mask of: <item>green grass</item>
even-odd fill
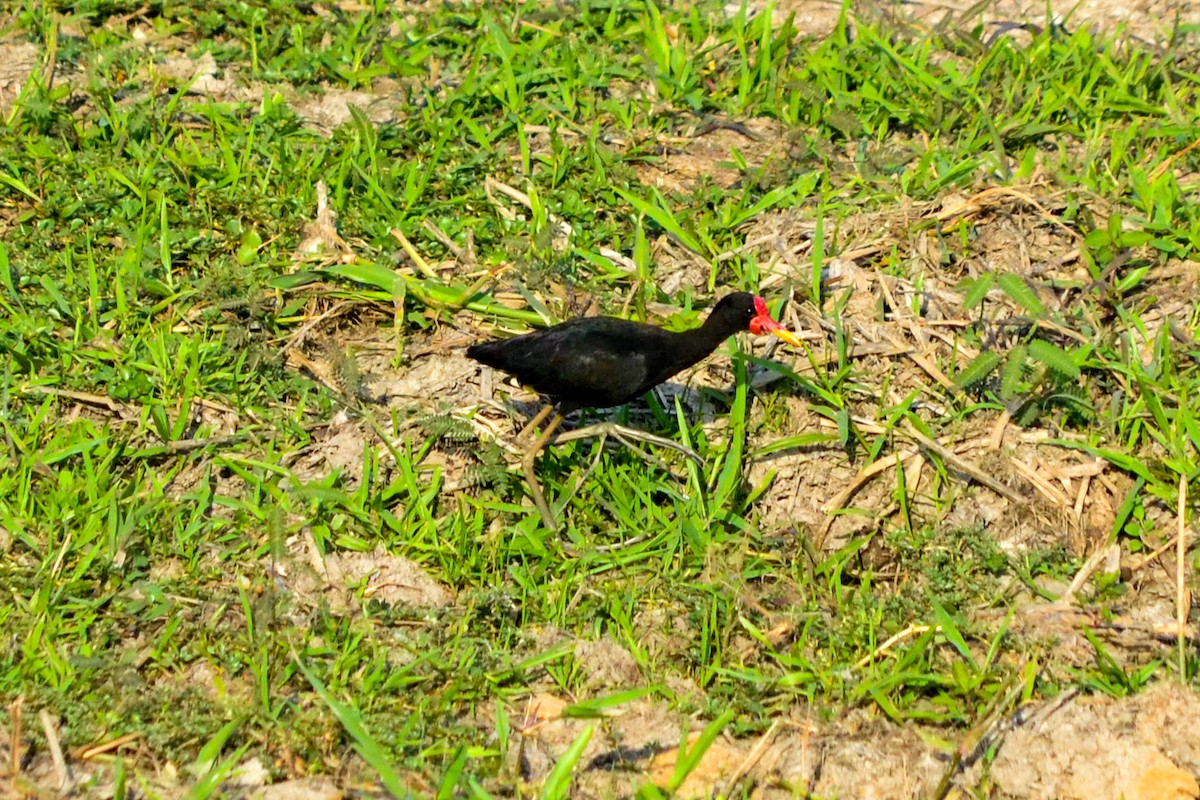
[[[835,447],[855,469],[910,445],[907,426],[940,440],[1007,410],[1020,425],[1044,427],[1133,481],[1107,536],[1134,553],[1160,543],[1152,512],[1175,509],[1180,476],[1195,493],[1200,443],[1195,297],[1161,274],[1200,255],[1200,210],[1195,198],[1200,122],[1196,51],[1182,43],[1163,54],[1052,27],[1023,47],[975,28],[928,36],[865,22],[815,42],[759,16],[610,0],[561,12],[543,3],[317,12],[292,2],[153,5],[136,19],[151,48],[123,21],[141,2],[24,3],[6,22],[5,41],[35,43],[55,61],[38,65],[0,126],[0,417],[5,443],[0,481],[0,700],[53,711],[77,750],[136,731],[147,749],[118,766],[146,776],[162,761],[191,765],[179,781],[210,795],[245,754],[258,755],[274,779],[343,770],[397,794],[503,794],[514,780],[501,722],[478,724],[482,707],[513,715],[535,689],[593,702],[570,648],[540,649],[534,631],[550,627],[583,641],[609,635],[634,657],[651,697],[721,724],[681,761],[674,788],[720,727],[749,736],[802,700],[826,712],[869,705],[895,721],[929,723],[955,739],[1019,682],[1027,699],[1075,686],[1120,696],[1172,674],[1195,685],[1196,654],[1182,651],[1125,667],[1096,638],[1094,665],[1057,663],[1053,648],[971,622],[971,609],[1013,605],[1009,582],[1037,594],[1041,575],[1069,580],[1081,563],[1066,546],[1017,555],[1001,551],[986,531],[942,522],[970,490],[936,457],[929,510],[916,513],[895,469],[901,518],[819,554],[759,522],[768,483],[751,481],[746,456]],[[695,321],[693,288],[665,295],[651,245],[669,238],[707,264],[706,287],[756,288],[767,264],[743,245],[747,223],[789,208],[818,224],[809,262],[771,295],[818,300],[834,331],[815,376],[749,355],[736,340],[725,349],[739,388],[720,402],[728,424],[712,427],[652,400],[653,426],[697,449],[706,465],[671,462],[679,477],[588,441],[547,452],[538,472],[565,530],[548,532],[495,448],[462,424],[428,416],[387,447],[371,445],[354,469],[302,474],[294,465],[340,411],[371,437],[401,424],[403,413],[372,404],[346,318],[333,317],[299,348],[335,363],[333,387],[288,362],[285,345],[333,304],[346,302],[355,323],[396,339],[390,367],[408,370],[407,346],[440,329],[526,326],[565,315],[559,286],[642,318],[652,302],[678,306],[675,326]],[[1025,186],[1033,179],[1080,251],[1075,278],[1032,281],[977,265],[974,222],[913,219],[905,235],[925,236],[935,251],[927,263],[891,240],[869,265],[919,289],[935,270],[964,294],[958,340],[981,355],[938,364],[955,386],[886,387],[849,354],[855,334],[836,295],[818,292],[824,260],[852,243],[842,228],[859,215],[998,185]],[[325,555],[382,549],[414,560],[458,598],[437,611],[381,602],[359,589],[345,609],[293,596],[300,564],[288,547],[304,535]],[[786,139],[762,165],[732,157],[743,178],[731,189],[700,179],[691,192],[663,192],[639,182],[636,169],[664,159],[664,140],[688,135],[708,119],[764,118],[780,123]],[[356,115],[326,138],[305,125],[285,92],[364,89],[387,77],[393,123]],[[215,62],[255,88],[253,100],[186,94],[155,66],[167,51]],[[354,263],[294,262],[323,181]],[[454,256],[422,226],[428,221],[479,258],[474,269],[415,269],[389,231],[399,229],[431,263]],[[475,487],[451,494],[435,455],[456,450],[473,458]],[[544,782],[545,797],[565,797],[588,740],[581,737]],[[685,618],[668,645],[650,647],[643,621],[654,608]],[[489,177],[526,192],[530,206],[505,217],[487,193]],[[1183,298],[1182,311],[1150,337],[1148,356],[1132,338],[1166,302]],[[789,397],[832,425],[819,431],[788,428]],[[860,667],[878,645],[913,622],[935,626]],[[747,372],[763,366],[782,376],[761,393],[747,390]],[[529,307],[510,309],[496,295],[518,287]],[[634,260],[631,272],[599,253],[606,247]],[[781,644],[765,633],[783,622],[792,632]]]

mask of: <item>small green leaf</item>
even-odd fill
[[[1118,237],[1117,243],[1120,247],[1127,248],[1133,248],[1140,247],[1150,242],[1154,239],[1154,235],[1147,231],[1125,231]]]
[[[964,309],[971,309],[979,305],[995,283],[996,276],[993,272],[984,273],[977,279],[973,281],[967,289],[963,302]]]
[[[243,720],[235,719],[222,727],[200,750],[194,763],[193,768],[197,774],[206,773],[213,769],[221,752],[224,748],[227,741],[240,725]]]
[[[395,294],[397,285],[403,282],[403,276],[393,270],[378,263],[361,261],[348,264],[337,264],[323,269],[326,273],[370,286],[391,294]]]
[[[810,432],[780,438],[755,450],[750,455],[751,459],[786,450],[823,445],[837,441],[837,437],[831,434],[815,432]]]
[[[256,259],[258,252],[262,245],[262,236],[256,231],[251,229],[244,232],[241,237],[236,255],[236,259],[240,265],[247,265],[251,263]]]
[[[1141,497],[1141,493],[1147,481],[1142,477],[1138,477],[1134,485],[1127,493],[1117,513],[1109,535],[1108,542],[1115,542],[1117,538],[1124,530],[1135,508]]]
[[[975,359],[956,375],[954,381],[956,388],[963,390],[984,380],[996,369],[1001,360],[1000,356],[993,351],[982,351]]]
[[[7,185],[16,190],[35,202],[39,203],[43,201],[26,183],[16,176],[5,173],[0,173],[0,183]]]
[[[1039,339],[1035,339],[1027,345],[1030,356],[1064,377],[1075,379],[1080,376],[1080,369],[1073,359],[1070,353],[1047,341]]]
[[[470,796],[474,800],[493,800],[493,796],[482,787],[475,778],[469,777],[467,780]]]
[[[1128,293],[1141,284],[1143,280],[1149,271],[1149,267],[1144,266],[1133,269],[1125,275],[1116,283],[1114,287],[1116,291],[1122,294]]]
[[[1022,277],[1013,273],[1005,273],[997,278],[998,285],[1008,296],[1028,313],[1036,318],[1043,318],[1047,316],[1047,309],[1037,294]]]
[[[1025,345],[1017,345],[1011,350],[1005,363],[1001,376],[1000,394],[1003,398],[1010,399],[1016,396],[1022,388],[1021,384],[1024,377],[1028,352]]]
[[[1091,250],[1095,250],[1110,245],[1112,241],[1110,234],[1106,229],[1095,229],[1088,233],[1084,239],[1084,244]]]

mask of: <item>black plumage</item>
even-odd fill
[[[735,292],[721,299],[700,327],[681,332],[673,332],[647,324],[604,316],[579,318],[524,335],[472,345],[466,352],[469,358],[508,373],[558,405],[561,414],[585,407],[601,408],[625,404],[712,353],[726,339],[739,331],[770,332],[795,345],[798,339],[770,317],[763,299],[746,292]]]

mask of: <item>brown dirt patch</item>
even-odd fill
[[[249,796],[255,800],[339,800],[346,795],[330,780],[326,778],[304,778],[296,780],[282,782],[263,787]]]
[[[719,737],[679,794],[684,797],[704,797],[730,791],[733,781],[755,788],[755,797],[784,798],[806,793],[819,797],[893,798],[930,796],[943,779],[961,786],[993,785],[997,797],[1015,800],[1066,798],[1082,800],[1192,798],[1200,795],[1194,776],[1200,773],[1200,695],[1176,684],[1166,682],[1134,698],[1081,697],[1072,691],[1052,700],[1021,706],[983,732],[978,748],[967,751],[957,767],[950,751],[933,743],[945,737],[945,731],[911,726],[900,728],[866,710],[856,710],[838,719],[824,720],[814,709],[798,708],[757,737]],[[689,720],[658,702],[639,701],[626,706],[595,729],[576,773],[572,797],[629,796],[647,779],[664,787],[672,774],[681,734],[694,743],[704,721]],[[576,738],[596,721],[561,717],[569,701],[551,693],[531,696],[520,713],[513,713],[519,735],[509,754],[524,781],[537,785]]]
[[[273,563],[270,568],[277,579],[277,585],[288,592],[294,603],[294,613],[301,614],[325,602],[333,613],[346,613],[358,609],[369,600],[377,600],[390,605],[421,609],[444,608],[453,604],[456,598],[451,590],[434,580],[416,563],[409,559],[392,554],[380,547],[371,552],[338,551],[320,555],[311,535],[301,534],[288,543],[288,557],[281,563]]]
[[[7,115],[31,75],[39,63],[39,48],[32,42],[0,42],[0,115]]]
[[[656,162],[635,164],[635,171],[642,182],[654,186],[664,192],[692,193],[700,182],[709,182],[728,190],[743,181],[743,174],[733,161],[734,151],[741,155],[752,172],[766,164],[770,159],[784,157],[787,148],[783,136],[783,127],[777,120],[757,118],[738,123],[711,121],[702,125],[690,136],[661,141],[662,155]]]
[[[1061,703],[1054,699],[1022,714],[1022,723],[1006,734],[991,765],[975,764],[967,772],[968,779],[978,779],[985,768],[1007,798],[1062,798],[1066,800],[1184,798],[1200,796],[1195,776],[1200,774],[1200,695],[1173,683],[1163,683],[1136,697],[1122,700],[1075,697]]]

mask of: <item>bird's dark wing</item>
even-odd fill
[[[573,320],[543,331],[477,346],[471,356],[511,374],[540,393],[576,405],[598,407],[618,405],[635,398],[648,389],[652,361],[669,346],[670,334],[654,327],[613,318],[594,317]]]

